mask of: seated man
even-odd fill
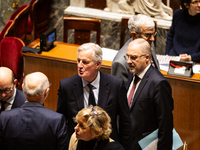
[[[43,73],[37,72],[36,73],[32,73],[26,76],[24,81],[23,88],[24,93],[26,96],[26,102],[19,108],[13,109],[9,111],[3,111],[0,115],[0,144],[1,150],[9,149],[16,150],[59,150],[65,150],[69,147],[67,141],[68,137],[66,125],[66,121],[63,115],[48,109],[44,108],[43,104],[49,92],[49,88],[50,84],[47,77]]]
[[[0,67],[0,104],[1,108],[0,109],[0,114],[1,112],[1,111],[8,110],[19,107],[24,104],[25,100],[26,100],[25,96],[22,91],[16,88],[17,84],[17,79],[15,79],[14,74],[11,69],[10,69],[6,67]]]
[[[111,72],[111,74],[119,77],[123,79],[126,84],[128,78],[129,68],[126,62],[123,57],[126,53],[128,44],[134,39],[141,38],[142,38],[148,41],[152,48],[152,60],[154,64],[155,67],[159,70],[160,70],[158,61],[156,57],[155,46],[154,48],[154,43],[153,43],[155,39],[154,38],[156,34],[155,29],[155,24],[151,18],[147,16],[140,14],[133,16],[129,18],[128,24],[129,30],[131,33],[132,38],[129,39],[119,51],[115,57],[112,63]]]

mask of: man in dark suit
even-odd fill
[[[142,38],[149,42],[152,48],[152,62],[157,69],[160,70],[159,63],[156,57],[156,54],[154,44],[154,38],[156,34],[155,29],[155,24],[151,18],[145,15],[139,14],[137,15],[131,16],[128,22],[129,31],[131,32],[131,37],[118,52],[114,59],[112,63],[111,72],[111,74],[119,77],[123,79],[126,85],[128,78],[129,68],[126,62],[123,57],[126,53],[128,44],[133,40],[138,38]]]
[[[58,99],[57,112],[64,114],[68,123],[68,132],[70,137],[74,131],[75,123],[73,119],[76,115],[82,108],[87,107],[91,104],[100,106],[108,113],[111,118],[112,129],[111,138],[115,140],[120,142],[123,147],[127,150],[130,150],[130,134],[131,128],[126,94],[126,90],[122,79],[99,71],[101,65],[102,59],[102,52],[101,47],[96,44],[92,43],[88,43],[81,45],[78,49],[77,58],[78,74],[68,78],[66,78],[60,81],[60,86],[58,92]],[[90,103],[89,98],[90,100],[90,89],[88,83],[92,84],[92,90],[94,98],[94,102]]]
[[[128,93],[127,93],[129,108],[130,116],[132,124],[132,150],[141,150],[140,145],[139,147],[138,141],[154,131],[158,129],[158,139],[157,150],[172,150],[172,139],[173,121],[173,117],[172,113],[173,109],[173,102],[170,84],[168,82],[166,78],[155,68],[151,64],[151,50],[150,46],[147,41],[141,38],[131,41],[128,46],[126,55],[124,57],[127,62],[130,69],[130,73],[128,78],[127,87]],[[137,78],[137,84],[135,82]]]
[[[12,70],[6,67],[0,67],[0,107],[0,112],[4,110],[9,110],[15,108],[17,108],[24,104],[25,100],[26,100],[25,96],[22,91],[16,88],[17,84],[17,79],[14,78],[14,74],[13,74]]]
[[[44,101],[48,95],[49,89],[50,84],[47,77],[42,73],[37,72],[29,74],[25,77],[23,85],[23,91],[26,96],[26,101],[20,108],[16,108],[8,111],[3,111],[0,115],[0,144],[1,150],[12,150],[55,150],[66,150],[68,147],[67,139],[68,137],[66,125],[66,121],[63,115],[48,109],[43,106]]]

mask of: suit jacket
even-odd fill
[[[128,45],[132,40],[132,38],[130,38],[118,52],[113,61],[112,60],[111,74],[119,77],[123,79],[126,85],[126,83],[127,83],[129,71],[129,67],[126,61],[123,56],[126,55]],[[153,41],[152,43],[152,60],[154,63],[155,67],[159,70],[160,70],[159,63],[157,59],[155,49]]]
[[[11,109],[21,107],[24,103],[26,100],[26,98],[23,92],[20,90],[16,88],[16,93],[13,104],[11,108]]]
[[[0,115],[0,147],[4,150],[4,149],[9,150],[61,150],[66,150],[68,146],[67,143],[67,136],[66,121],[63,115],[55,112],[44,107],[41,103],[35,102],[27,102],[19,108],[12,109],[8,111],[3,111]]]
[[[125,149],[130,150],[130,135],[131,127],[129,115],[128,110],[127,98],[126,93],[126,89],[124,85],[123,80],[117,77],[101,72],[100,73],[100,83],[99,90],[98,103],[97,105],[104,109],[109,115],[110,116],[112,121],[111,120],[112,129],[111,138],[115,140],[120,142]],[[67,78],[61,80],[60,82],[60,86],[58,92],[58,99],[57,112],[64,114],[65,117],[68,122],[68,132],[70,137],[73,134],[76,123],[72,120],[80,110],[84,108],[83,95],[83,87],[81,78],[77,75]],[[119,125],[119,129],[118,133],[118,129],[117,125]],[[118,118],[119,120],[119,124],[118,123]],[[119,114],[119,118],[117,117]]]
[[[141,150],[140,145],[139,147],[138,141],[154,131],[154,130],[159,129],[158,134],[158,146],[157,150],[172,150],[172,137],[173,121],[173,117],[172,113],[173,109],[173,102],[171,90],[171,86],[166,79],[158,70],[151,66],[150,67],[142,79],[134,96],[132,104],[129,110],[132,124],[132,146],[133,144],[132,150]],[[133,78],[133,74],[130,72],[126,88],[128,89]]]

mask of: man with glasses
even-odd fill
[[[16,88],[17,84],[17,79],[14,78],[14,76],[13,71],[6,67],[0,67],[0,114],[1,112],[1,111],[8,110],[19,107],[24,104],[24,103],[26,99],[24,94],[23,93],[23,92]]]
[[[173,16],[172,25],[167,35],[166,48],[165,54],[167,54],[173,56],[180,56],[180,60],[183,61],[193,61],[199,63],[200,63],[200,12],[200,0],[180,0],[180,2],[182,9],[175,11]]]
[[[142,139],[149,134],[158,129],[158,137],[157,150],[172,150],[172,139],[173,121],[173,117],[172,113],[173,109],[173,100],[170,85],[167,80],[156,68],[151,65],[151,48],[147,41],[141,38],[131,41],[128,45],[126,54],[124,57],[130,69],[130,71],[126,88],[128,92],[127,93],[129,109],[130,116],[132,124],[132,150],[142,150],[138,143]]]
[[[67,141],[68,137],[65,117],[63,115],[56,112],[48,109],[43,106],[43,104],[49,93],[51,83],[50,85],[47,76],[40,72],[36,72],[29,74],[25,77],[23,85],[22,84],[23,91],[26,97],[26,102],[19,108],[13,109],[9,111],[3,111],[0,115],[0,146],[1,150],[32,150],[65,150],[69,147]]]
[[[154,46],[154,42],[156,34],[155,28],[155,24],[151,18],[147,16],[140,14],[133,16],[129,18],[128,24],[129,30],[131,33],[132,38],[129,39],[119,51],[115,57],[112,63],[111,72],[111,74],[119,77],[123,79],[126,84],[128,77],[129,68],[126,62],[123,57],[126,53],[128,44],[133,40],[138,38],[142,38],[148,41],[152,48],[152,62],[157,69],[160,70],[159,63],[156,57],[155,47]]]

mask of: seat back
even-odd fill
[[[128,23],[129,17],[122,17],[121,22],[121,29],[120,34],[121,32],[120,37],[120,49],[121,49],[127,40],[126,37],[126,33],[128,32],[129,33],[129,37],[131,37],[131,35],[129,31],[127,30],[129,30],[128,27]],[[157,23],[158,22],[154,21],[155,25],[155,31],[157,31]],[[154,45],[156,48],[156,36],[153,38],[155,38]]]
[[[4,38],[8,36],[14,36],[14,29],[13,31],[14,27],[14,21],[12,20],[8,20],[8,21],[5,25],[5,26],[1,32],[0,35],[0,41]]]
[[[30,13],[32,28],[32,36],[31,34],[32,38],[30,39],[35,40],[37,38],[39,38],[43,32],[47,30],[48,28],[49,21],[50,15],[51,0],[32,0],[30,3]]]
[[[11,15],[10,20],[13,20],[14,22],[14,37],[17,37],[21,39],[26,43],[26,41],[27,27],[29,12],[29,6],[26,4],[23,5],[19,8]]]
[[[21,86],[23,74],[23,58],[20,52],[21,52],[23,46],[25,46],[24,42],[20,39],[15,37],[7,37],[3,39],[2,40],[0,44],[1,56],[1,66],[7,67],[11,69],[12,70],[14,74],[16,79],[18,80],[20,88],[21,90]]]
[[[78,17],[64,17],[64,30],[63,34],[64,38],[63,40],[64,42],[68,42],[68,30],[70,29],[74,29],[74,44],[76,44],[81,45],[81,44],[90,42],[90,39],[91,31],[96,31],[96,42],[99,46],[100,44],[100,26],[101,20],[97,19],[88,18]]]

